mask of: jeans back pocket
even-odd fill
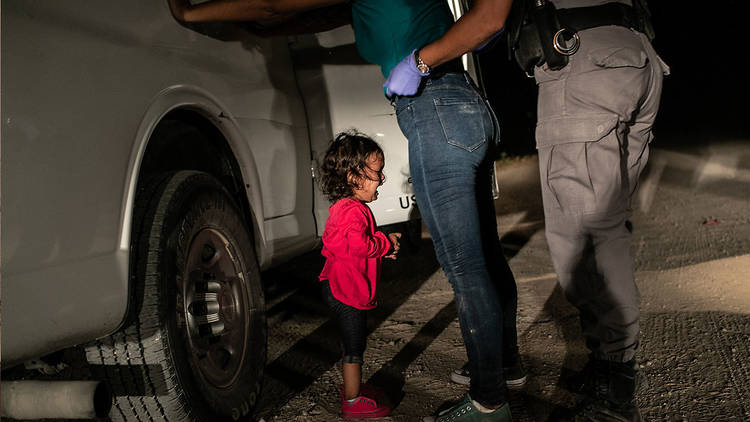
[[[440,123],[446,139],[449,144],[471,152],[482,146],[487,140],[486,125],[485,120],[490,120],[484,102],[478,97],[474,98],[434,98],[433,100]]]

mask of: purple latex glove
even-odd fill
[[[474,49],[475,53],[481,51],[495,40],[501,35],[505,32],[505,28],[503,27],[483,43],[481,45]]]
[[[395,95],[402,96],[410,96],[416,94],[422,78],[429,75],[429,73],[422,73],[417,69],[414,57],[415,49],[395,66],[391,71],[386,81],[383,86],[385,88],[386,96],[390,98]]]

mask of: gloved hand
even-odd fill
[[[404,96],[410,96],[416,94],[422,78],[429,75],[429,73],[421,73],[416,67],[414,56],[415,49],[395,66],[391,71],[386,81],[383,86],[386,91],[386,96],[390,99],[393,95]]]
[[[481,45],[474,49],[474,52],[480,52],[505,32],[505,27],[503,27],[483,43]]]

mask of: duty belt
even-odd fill
[[[621,26],[642,31],[642,28],[637,27],[633,8],[623,3],[607,3],[602,5],[561,9],[557,9],[557,17],[562,28],[575,32],[595,27],[611,25]]]
[[[601,5],[563,9],[558,9],[548,0],[523,0],[512,7],[508,38],[509,48],[521,68],[531,77],[535,66],[540,66],[546,63],[551,70],[557,70],[567,65],[568,57],[574,54],[580,46],[579,31],[596,27],[614,25],[634,29],[652,38],[653,34],[644,0],[633,0],[635,4],[641,5],[639,9],[617,2],[612,2]]]

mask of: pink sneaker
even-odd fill
[[[346,400],[342,400],[342,415],[344,419],[371,419],[383,417],[389,414],[391,410],[390,407],[377,403],[375,399],[365,396],[360,392],[361,395],[350,401]]]

